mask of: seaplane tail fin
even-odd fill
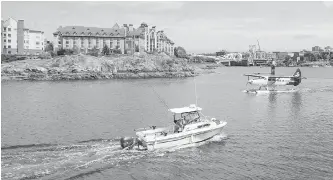
[[[299,68],[298,68],[294,74],[293,73],[293,77],[298,78],[302,79],[301,78],[301,72]]]
[[[293,75],[294,79],[295,77],[294,81],[295,79],[294,86],[295,86],[299,85],[301,82],[302,77],[301,76],[301,72],[299,68],[298,68],[294,74]]]

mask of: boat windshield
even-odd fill
[[[200,120],[200,115],[198,111],[194,111],[192,112],[187,112],[179,114],[174,114],[174,121],[175,123],[179,121],[182,121],[183,126],[184,125],[189,124],[194,122],[198,122],[196,121]]]

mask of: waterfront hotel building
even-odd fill
[[[65,49],[72,49],[77,48],[83,53],[87,53],[94,48],[96,48],[101,52],[105,45],[112,49],[119,49],[122,54],[132,54],[135,52],[164,52],[170,55],[174,55],[174,42],[169,39],[163,31],[158,31],[155,26],[149,28],[146,23],[142,23],[138,28],[134,28],[132,24],[120,26],[116,24],[111,28],[86,27],[82,26],[73,26],[59,27],[56,32],[53,33],[54,38],[53,42],[54,46],[54,50],[56,51],[62,48]]]
[[[2,44],[1,51],[2,54],[18,54],[22,55],[33,54],[39,54],[43,52],[44,50],[44,32],[42,31],[36,30],[32,30],[24,27],[24,20],[20,20],[16,21],[15,19],[11,18],[9,18],[9,19],[5,21],[1,20],[1,40]]]

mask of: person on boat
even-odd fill
[[[174,120],[175,126],[175,127],[174,130],[175,128],[174,132],[181,132],[183,128],[183,122],[182,124],[183,118],[176,120]]]

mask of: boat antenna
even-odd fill
[[[194,78],[195,91],[195,96],[196,102],[196,106],[198,106],[197,100],[197,96],[196,83],[195,77]]]

